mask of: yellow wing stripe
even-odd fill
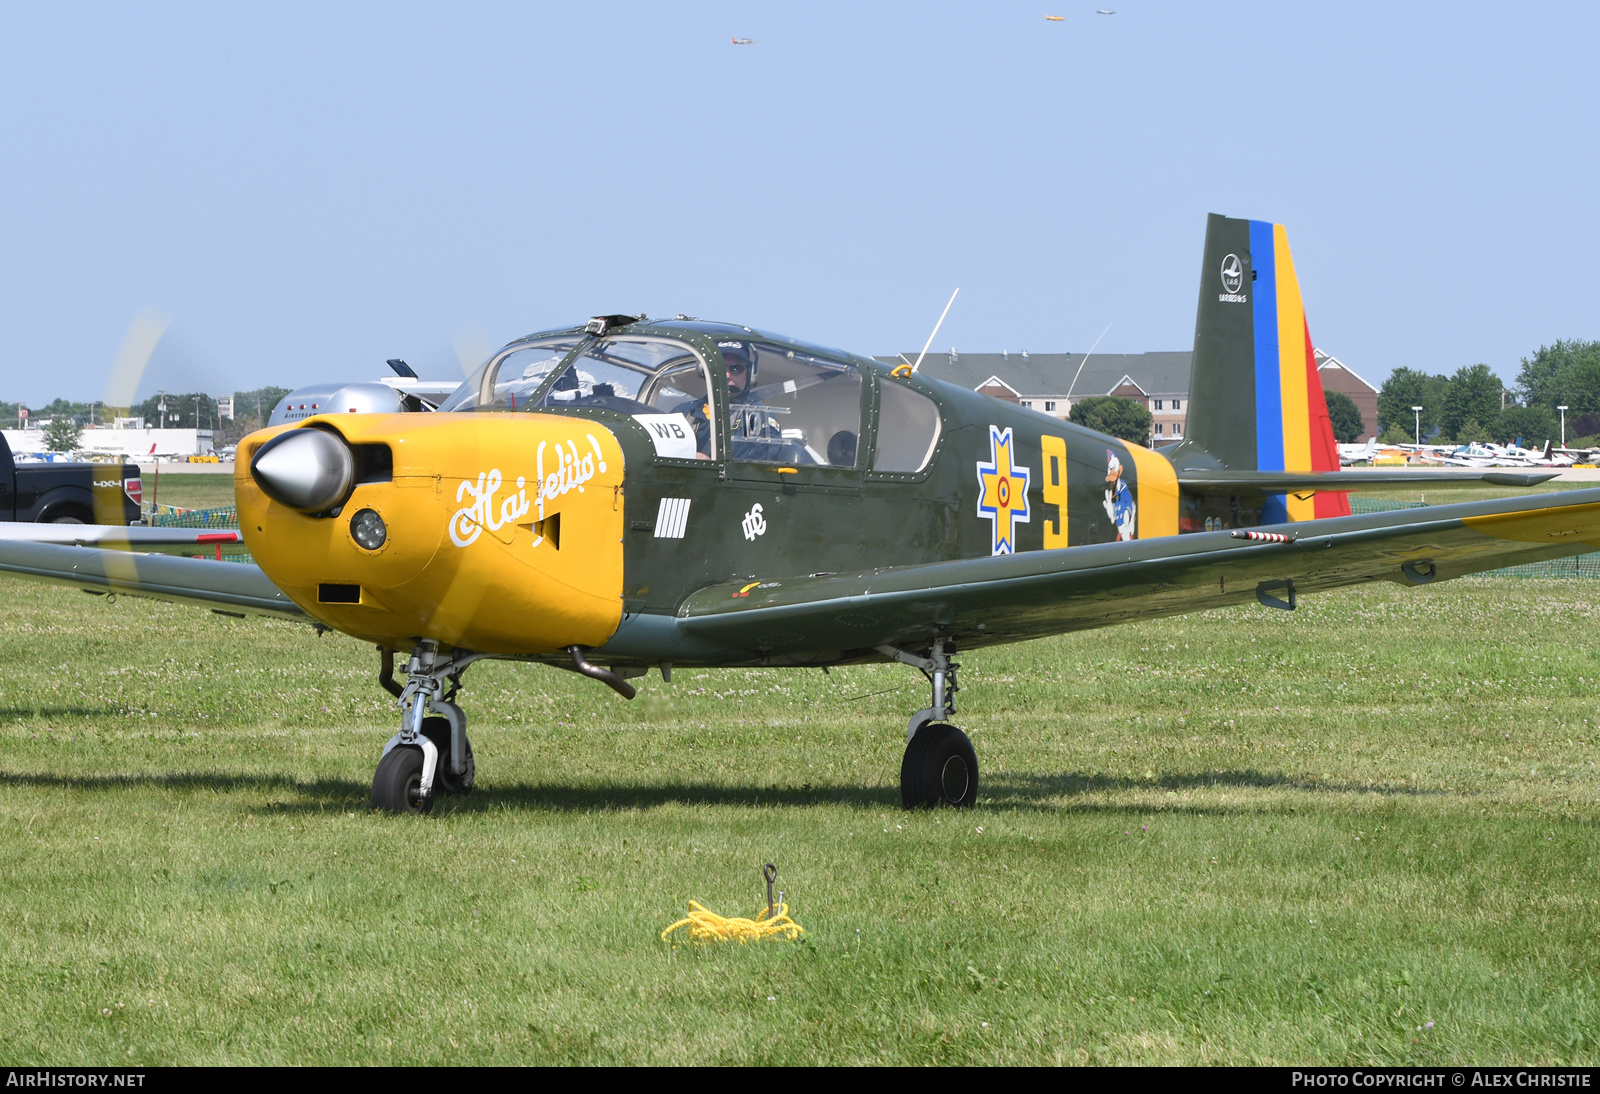
[[[1565,543],[1574,541],[1600,546],[1600,504],[1591,503],[1530,512],[1489,515],[1463,518],[1463,525],[1502,540],[1535,543]]]

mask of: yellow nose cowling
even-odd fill
[[[597,422],[554,414],[432,414],[326,416],[253,434],[240,444],[235,483],[241,529],[251,553],[268,577],[312,616],[344,634],[403,649],[423,638],[484,653],[548,654],[572,645],[599,646],[614,632],[621,618],[624,460],[615,436]],[[250,474],[255,451],[287,429],[324,428],[339,436],[354,452],[358,480],[335,516],[303,513],[268,497]],[[369,508],[381,517],[385,539],[369,551],[350,534],[353,517]]]

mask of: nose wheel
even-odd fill
[[[433,804],[433,795],[423,791],[424,752],[420,749],[401,745],[394,747],[384,754],[376,770],[372,786],[371,803],[375,810],[400,814],[429,812]]]

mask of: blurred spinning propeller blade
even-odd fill
[[[145,308],[136,315],[122,342],[113,364],[106,388],[104,402],[109,407],[133,407],[135,400],[136,392],[144,371],[155,349],[170,324],[170,317],[152,308]]]
[[[459,330],[450,341],[461,365],[464,376],[469,376],[493,353],[495,348],[486,332],[476,327]]]

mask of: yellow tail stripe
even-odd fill
[[[1284,226],[1274,225],[1279,363],[1285,471],[1312,471],[1309,426],[1309,401],[1306,376],[1303,303]],[[1314,519],[1314,498],[1290,495],[1285,499],[1289,519],[1295,521]]]

